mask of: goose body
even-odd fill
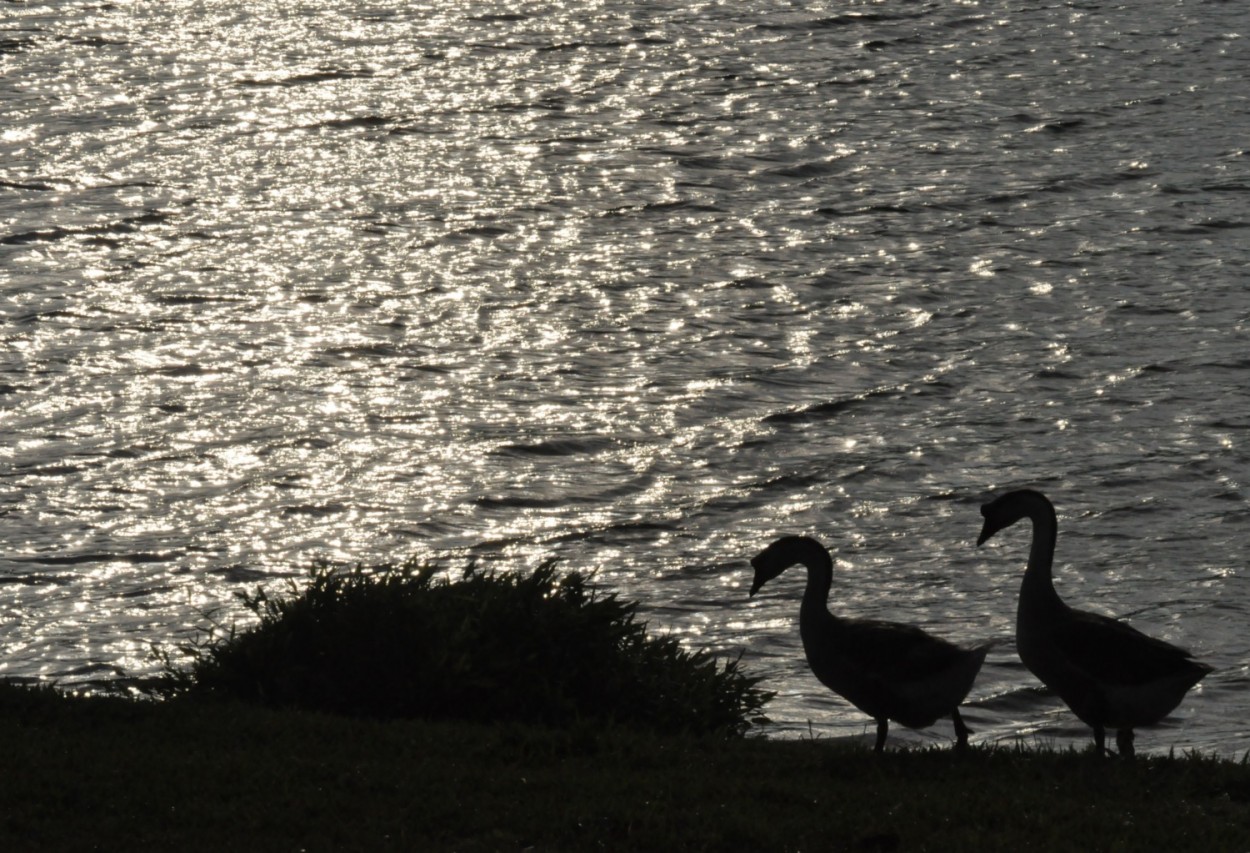
[[[916,627],[893,622],[837,617],[828,610],[827,601],[832,583],[832,560],[828,551],[817,540],[804,536],[785,536],[772,543],[751,561],[755,573],[750,595],[794,564],[803,564],[809,572],[800,610],[800,633],[809,666],[819,681],[877,722],[876,752],[882,752],[891,720],[910,728],[927,728],[943,716],[952,717],[959,747],[966,748],[969,732],[957,709],[968,693],[985,658],[988,646],[966,649],[933,636]]]
[[[1058,597],[1053,585],[1052,568],[1058,522],[1052,505],[1044,495],[1030,489],[1007,493],[980,508],[985,520],[977,545],[982,544],[996,532],[1028,517],[1033,525],[1032,543],[1018,601],[1016,636],[1018,654],[1025,666],[1068,705],[1077,717],[1092,728],[1098,752],[1104,752],[1106,728],[1117,729],[1117,745],[1125,758],[1133,755],[1133,728],[1156,723],[1177,707],[1189,689],[1211,671],[1211,667],[1194,660],[1186,650],[1144,634],[1119,620],[1071,608]]]

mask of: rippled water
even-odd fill
[[[153,671],[150,644],[177,642],[240,588],[299,574],[313,559],[374,562],[414,555],[524,568],[549,555],[642,603],[652,627],[736,655],[780,692],[770,711],[785,733],[858,734],[872,727],[808,675],[797,640],[797,569],[748,602],[749,556],[781,532],[812,532],[836,551],[835,611],[916,622],[957,641],[1000,640],[971,694],[967,718],[981,740],[1084,741],[1087,731],[1020,666],[1012,645],[1015,597],[1029,537],[1024,525],[975,550],[981,500],[1014,485],[1046,490],[1060,511],[1057,581],[1062,596],[1189,647],[1218,669],[1141,748],[1250,749],[1250,599],[1245,562],[1250,543],[1250,375],[1248,14],[1236,3],[817,2],[309,3],[169,0],[161,3],[6,2],[0,8],[0,400],[1,674],[71,683]],[[907,739],[947,739],[946,723]]]

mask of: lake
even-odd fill
[[[640,605],[651,628],[733,657],[779,692],[769,710],[780,736],[871,736],[873,724],[809,675],[797,634],[800,569],[748,600],[751,556],[782,533],[814,534],[835,554],[834,612],[911,622],[960,643],[996,641],[964,711],[978,742],[1087,743],[1089,731],[1023,668],[1014,652],[1014,606],[1029,543],[1025,524],[976,549],[981,502],[1014,487],[1042,489],[1060,513],[1055,586],[1071,604],[1128,620],[1217,667],[1161,727],[1138,733],[1140,751],[1197,748],[1239,757],[1250,749],[1250,574],[1250,106],[1245,88],[1250,12],[1226,2],[612,2],[121,2],[6,2],[0,10],[0,522],[0,676],[86,687],[156,671],[153,643],[170,649],[210,622],[242,618],[235,592],[296,582],[309,566],[423,559],[522,570],[551,557]],[[946,721],[900,741],[946,743]]]

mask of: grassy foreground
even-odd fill
[[[560,729],[462,722],[380,721],[290,710],[178,700],[162,703],[72,696],[0,684],[0,850],[560,850],[1244,850],[1250,848],[1250,766],[1208,758],[1143,758],[1132,764],[1096,759],[1090,753],[975,749],[967,755],[932,749],[874,755],[863,747],[832,742],[678,737],[577,725]]]

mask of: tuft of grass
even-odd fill
[[[271,597],[261,590],[242,599],[259,621],[248,630],[219,633],[184,649],[191,657],[189,669],[167,665],[167,675],[157,690],[172,694],[213,695],[262,704],[372,717],[512,721],[559,726],[592,719],[666,732],[709,733],[738,736],[765,720],[761,709],[773,694],[758,687],[761,679],[744,674],[736,660],[722,663],[706,652],[684,650],[676,638],[649,635],[637,616],[637,603],[594,592],[580,573],[558,574],[550,560],[528,574],[484,573],[471,566],[454,582],[433,566],[410,563],[367,570],[313,569],[303,589],[293,586],[287,596]]]

